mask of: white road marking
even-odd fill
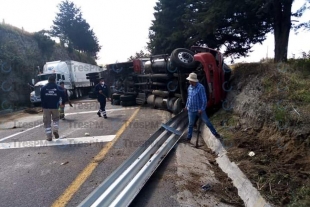
[[[38,125],[33,127],[25,130],[8,136],[1,139],[0,140],[1,143],[3,141],[11,138],[26,132],[39,127],[43,125],[44,124],[40,124]],[[71,113],[67,113],[65,114],[66,116],[71,115],[82,114],[93,113],[98,112],[98,110],[96,111],[89,111],[81,112]],[[131,108],[127,108],[113,109],[108,109],[105,111],[119,111],[135,109],[138,107],[129,107]]]
[[[19,148],[40,147],[58,146],[65,145],[88,145],[96,143],[107,142],[108,142],[112,141],[115,137],[115,135],[107,135],[105,136],[90,136],[86,137],[72,138],[54,139],[51,141],[44,140],[28,141],[14,142],[4,143],[0,143],[0,150],[3,149],[15,149]]]

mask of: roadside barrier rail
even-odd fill
[[[129,206],[130,204],[143,187],[148,180],[170,151],[178,141],[187,127],[188,121],[186,112],[183,111],[164,124],[141,146],[107,178],[89,195],[77,206],[82,207],[105,207],[110,206],[121,207]]]

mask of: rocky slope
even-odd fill
[[[31,90],[27,83],[31,83],[31,81],[38,73],[38,66],[42,69],[43,65],[48,61],[65,60],[73,60],[97,65],[94,59],[78,52],[74,51],[69,52],[67,48],[63,47],[58,44],[50,45],[46,47],[42,47],[42,41],[33,34],[6,24],[0,24],[0,110],[10,109],[14,110],[26,106],[30,105],[29,96]]]

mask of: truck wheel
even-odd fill
[[[76,88],[74,92],[76,100],[77,99],[79,98],[79,92],[77,88]]]
[[[144,105],[145,103],[145,99],[141,98],[136,98],[136,104],[140,105]]]
[[[158,108],[161,109],[165,108],[164,102],[162,97],[156,97],[154,103],[154,108]]]
[[[113,100],[113,104],[111,105],[120,105],[120,100]]]
[[[131,100],[129,101],[121,101],[121,105],[124,107],[128,106],[132,106],[136,105],[136,104],[135,100]]]
[[[131,101],[135,99],[136,98],[132,95],[121,95],[120,97],[120,101]]]
[[[169,98],[167,102],[167,108],[169,111],[173,111],[173,107],[175,100],[176,102],[177,97],[171,97],[173,98]]]
[[[171,62],[173,63],[172,65],[189,69],[195,68],[197,67],[197,63],[194,59],[194,53],[191,51],[187,49],[183,48],[179,48],[174,50],[173,51],[171,54]]]
[[[112,99],[115,100],[120,100],[120,96],[122,95],[115,93],[112,95]]]
[[[79,97],[82,97],[83,96],[82,89],[80,88],[78,89],[79,93]]]
[[[182,106],[182,102],[181,98],[180,98],[176,99],[176,100],[173,105],[173,111],[172,109],[173,113],[174,114],[176,115],[181,112],[183,107]]]
[[[149,95],[147,99],[147,103],[152,106],[154,106],[155,99],[155,95]]]

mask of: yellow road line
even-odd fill
[[[82,185],[92,173],[105,157],[106,155],[116,142],[119,138],[121,135],[133,120],[137,114],[140,108],[138,108],[132,115],[127,122],[123,124],[116,134],[114,140],[106,144],[104,147],[79,174],[75,179],[68,187],[64,192],[52,205],[52,207],[62,207],[66,206],[73,196],[80,188]]]

